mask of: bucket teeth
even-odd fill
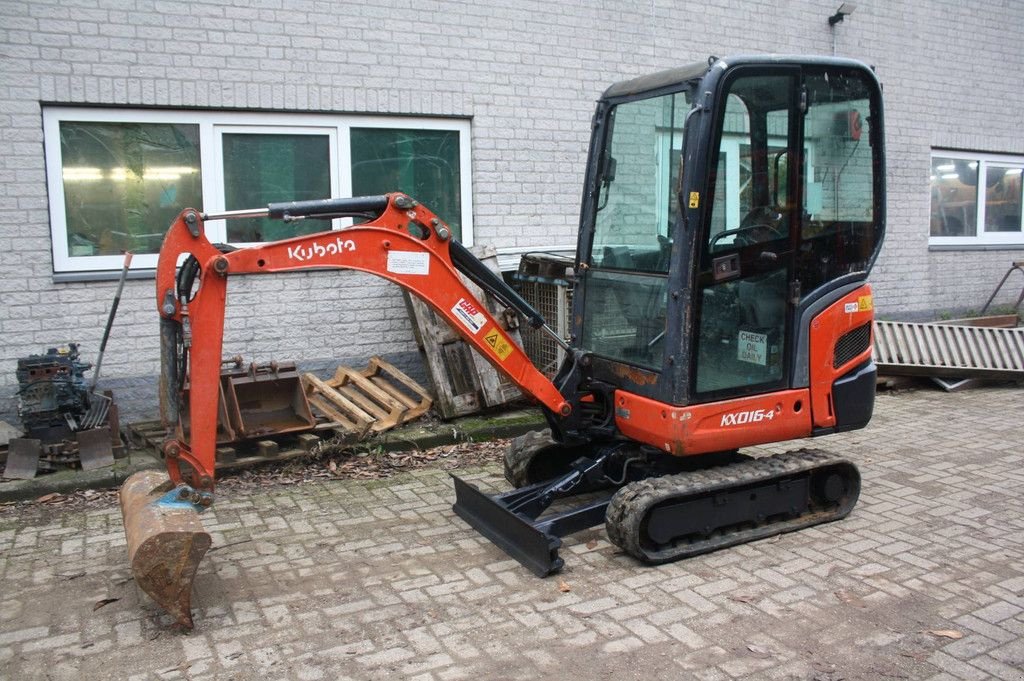
[[[178,624],[187,629],[192,629],[191,602],[192,586],[199,564],[212,543],[210,535],[204,530],[197,506],[189,501],[189,488],[175,488],[166,475],[151,470],[134,474],[126,480],[119,493],[132,573],[137,584],[159,605],[175,618]]]

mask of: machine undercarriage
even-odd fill
[[[583,454],[584,447],[561,447],[543,433],[531,433],[514,440],[505,455],[505,478],[517,488],[509,492],[489,496],[453,475],[457,500],[452,509],[464,520],[540,577],[560,570],[564,563],[558,554],[562,537],[604,522],[609,540],[636,559],[652,564],[668,562],[844,518],[853,509],[860,492],[860,473],[852,463],[819,450],[800,450],[757,458],[742,455],[734,450],[681,459],[628,441],[591,448],[592,454]],[[532,475],[548,474],[560,467],[562,474],[536,482]],[[562,503],[575,497],[574,503]]]

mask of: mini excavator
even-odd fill
[[[610,541],[645,563],[662,563],[842,518],[850,512],[859,495],[860,474],[852,462],[812,448],[756,458],[738,453],[740,448],[864,428],[872,415],[876,370],[872,360],[872,292],[866,280],[883,242],[885,207],[882,92],[873,71],[862,63],[838,58],[741,56],[702,62],[615,84],[599,99],[594,117],[581,211],[570,338],[554,333],[532,306],[460,244],[443,218],[404,193],[271,204],[264,209],[208,213],[186,208],[170,227],[160,252],[156,283],[161,335],[161,404],[167,435],[163,449],[168,474],[140,473],[127,480],[120,495],[133,574],[140,585],[184,627],[191,627],[191,585],[210,540],[198,514],[213,504],[218,388],[228,278],[315,269],[350,269],[379,275],[419,297],[542,409],[549,430],[515,439],[505,456],[505,475],[515,490],[490,496],[455,476],[455,514],[541,577],[561,569],[561,537],[604,522]],[[282,220],[356,218],[348,227],[242,248],[210,243],[204,222],[253,216]],[[463,282],[472,281],[564,347],[565,358],[553,380],[542,374]]]

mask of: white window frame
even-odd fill
[[[467,246],[473,246],[473,226],[471,125],[469,119],[395,116],[208,111],[47,106],[42,110],[47,183],[49,202],[53,269],[56,274],[113,271],[119,270],[123,264],[122,255],[70,256],[67,242],[66,207],[63,188],[60,125],[64,121],[112,123],[142,123],[187,124],[199,126],[201,181],[204,205],[192,207],[208,212],[224,211],[223,160],[221,138],[225,132],[242,132],[276,134],[322,134],[328,130],[331,138],[331,188],[333,196],[352,196],[350,133],[351,127],[420,130],[445,130],[459,132],[460,155],[461,241]],[[223,242],[226,238],[225,220],[206,222],[206,234],[212,241]],[[132,260],[132,270],[142,270],[156,268],[158,254],[138,254]],[[331,229],[342,229],[352,224],[351,220],[332,220]]]
[[[234,119],[231,124],[214,124],[213,129],[215,156],[215,176],[221,180],[215,183],[215,190],[207,201],[207,212],[221,212],[226,210],[226,191],[224,177],[223,134],[240,134],[263,135],[276,134],[326,136],[328,140],[330,177],[329,182],[331,196],[343,196],[339,193],[341,184],[338,169],[345,167],[339,163],[338,134],[337,126],[287,125],[273,125],[259,124],[256,119],[249,124],[243,124],[242,120]],[[227,220],[210,220],[205,225],[207,235],[215,242],[228,243],[227,232]],[[322,230],[339,229],[344,226],[341,220],[336,219],[329,221],[321,221]],[[230,242],[232,246],[243,247],[255,245],[260,242]],[[240,206],[235,209],[252,208],[262,208],[262,206]],[[255,119],[263,118],[256,114]],[[344,173],[347,177],[351,173]]]
[[[991,232],[985,230],[986,196],[980,188],[984,186],[984,179],[990,166],[1024,168],[1024,156],[978,152],[957,151],[934,148],[931,152],[929,162],[929,171],[937,157],[977,162],[978,184],[976,214],[977,234],[972,236],[929,236],[929,246],[983,246],[1020,245],[1024,244],[1024,225],[1019,232]],[[928,198],[929,217],[931,214],[931,190]]]

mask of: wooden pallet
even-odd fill
[[[450,419],[478,412],[484,409],[499,406],[522,398],[522,392],[512,381],[497,371],[490,362],[472,347],[422,300],[404,291],[405,299],[417,343],[424,354],[436,397],[435,409],[443,419]],[[505,309],[473,283],[463,278],[463,282],[472,293],[485,304],[498,323],[514,342],[522,346],[516,313]],[[469,249],[487,266],[498,273],[497,252],[492,246]]]
[[[323,380],[310,373],[302,375],[303,386],[308,403],[332,422],[332,426],[361,437],[369,433],[379,433],[420,417],[434,404],[429,394],[416,382],[392,365],[378,357],[373,357],[366,369],[359,371],[346,367],[339,367],[331,379]]]

